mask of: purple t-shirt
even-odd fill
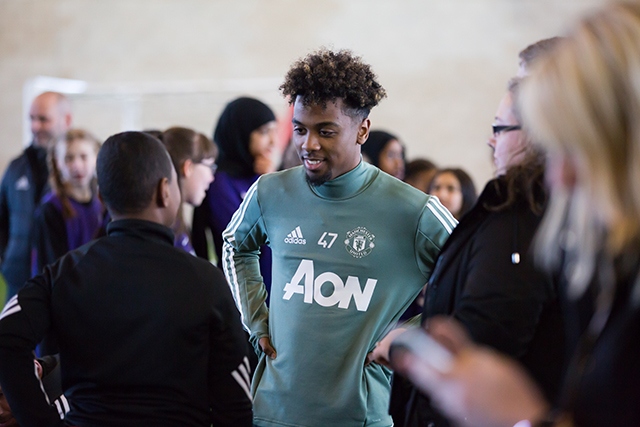
[[[236,210],[238,209],[251,185],[260,177],[257,174],[249,177],[232,177],[223,171],[218,171],[215,176],[215,180],[211,184],[207,192],[207,196],[204,203],[208,203],[208,216],[207,220],[208,224],[211,229],[216,252],[219,262],[219,266],[221,266],[222,248],[222,233],[227,226]],[[269,290],[271,283],[271,249],[265,245],[261,247],[260,264],[261,271],[266,288]]]
[[[36,212],[34,220],[34,241],[32,253],[32,275],[39,274],[44,266],[55,261],[67,252],[79,247],[95,238],[103,224],[105,210],[98,198],[94,196],[89,202],[82,203],[70,198],[69,199],[71,205],[77,214],[70,218],[64,218],[62,212],[62,203],[59,197],[52,193],[45,195],[40,206]]]

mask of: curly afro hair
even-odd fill
[[[294,103],[297,97],[301,95],[303,106],[318,105],[325,107],[327,103],[341,98],[345,106],[351,110],[348,114],[352,116],[357,116],[363,119],[367,117],[371,109],[378,104],[380,100],[386,96],[385,90],[376,80],[376,76],[369,66],[347,49],[336,52],[323,48],[311,54],[293,64],[280,88],[284,96],[288,96],[290,104]]]

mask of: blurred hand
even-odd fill
[[[473,345],[461,326],[452,320],[444,318],[432,318],[427,326],[430,335],[454,353],[454,359],[452,369],[445,373],[438,372],[416,355],[405,349],[399,348],[392,353],[391,362],[392,367],[412,381],[416,387],[429,396],[434,404],[457,425],[480,427],[484,426],[503,427],[510,427],[522,420],[539,420],[546,414],[548,407],[540,392],[521,367],[510,359],[490,349]]]
[[[365,366],[370,364],[374,362],[390,368],[391,368],[389,361],[389,352],[390,346],[393,340],[399,335],[406,331],[406,328],[398,328],[392,330],[380,341],[376,343],[374,350],[367,354]]]
[[[275,350],[271,344],[270,339],[269,337],[264,337],[259,339],[258,343],[262,350],[269,358],[274,359],[278,356]]]

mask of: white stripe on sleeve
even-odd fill
[[[67,412],[69,412],[70,408],[70,407],[67,400],[65,395],[63,394],[55,400],[54,403],[58,411],[60,418],[60,419],[64,419]]]
[[[244,379],[247,384],[250,384],[251,381],[249,373],[247,369],[246,369],[244,365],[240,365],[238,369],[242,375]]]
[[[234,258],[235,249],[226,241],[232,242],[235,240],[234,235],[241,223],[245,215],[250,202],[257,190],[257,185],[261,178],[259,178],[249,189],[243,201],[238,209],[234,214],[223,234],[223,269],[229,283],[237,307],[241,317],[241,322],[244,328],[247,332],[251,333],[250,329],[246,320],[247,316],[243,309]]]
[[[450,234],[457,225],[457,221],[452,215],[439,201],[436,197],[430,197],[427,202],[427,206],[429,209]]]
[[[231,373],[232,376],[244,391],[250,401],[253,401],[250,391],[251,380],[250,379],[249,373],[246,367],[248,360],[245,356],[242,363],[238,367],[238,368]]]
[[[58,412],[60,419],[64,419],[64,417],[65,413],[60,401],[58,400],[57,400],[53,402]]]
[[[21,307],[19,304],[17,295],[14,295],[6,304],[4,308],[0,314],[0,320],[11,315],[21,311]]]

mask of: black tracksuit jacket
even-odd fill
[[[252,417],[247,356],[248,348],[238,312],[222,272],[208,262],[173,247],[173,235],[170,229],[155,223],[139,220],[119,220],[108,225],[108,235],[70,252],[28,282],[15,298],[10,300],[0,316],[0,382],[19,424],[27,426],[46,426],[63,425],[57,411],[48,404],[34,373],[32,350],[47,332],[55,334],[60,350],[62,388],[71,406],[64,423],[77,426],[199,426],[250,426]]]

